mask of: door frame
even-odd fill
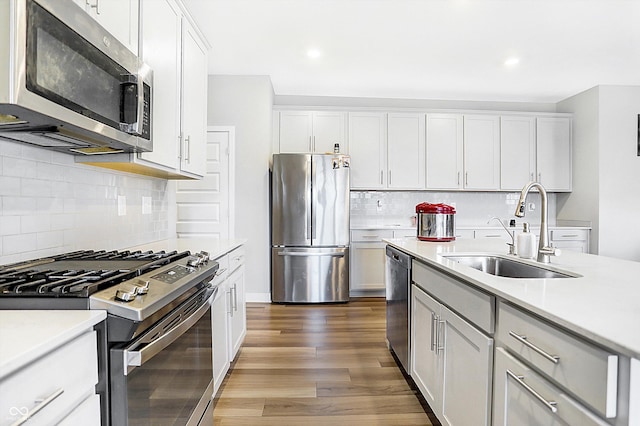
[[[229,239],[235,239],[235,126],[207,126],[207,133],[212,132],[227,132],[229,136],[228,152],[220,154],[225,154],[228,162],[228,172],[229,174],[228,179],[229,184],[228,191],[228,213],[227,222]]]

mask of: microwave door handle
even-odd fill
[[[138,350],[132,350],[131,347],[123,350],[123,354],[125,362],[124,373],[126,375],[136,367],[141,366],[174,342],[186,332],[197,322],[202,318],[210,307],[213,299],[218,289],[219,288],[215,287],[205,303],[204,303],[194,312],[167,333]]]
[[[131,74],[121,76],[121,96],[124,98],[122,104],[125,109],[130,102],[131,93],[127,89],[131,87],[135,87],[136,99],[136,115],[132,123],[126,122],[125,117],[122,117],[123,120],[120,124],[120,129],[127,133],[135,135],[140,135],[142,131],[142,116],[144,113],[144,84],[142,78],[139,76]]]

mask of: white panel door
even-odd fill
[[[344,153],[348,152],[348,147],[346,139],[346,114],[342,112],[313,112],[313,133],[312,138],[313,146],[313,152],[318,153],[334,153],[334,144],[338,143],[340,147],[340,151]]]
[[[441,389],[440,385],[441,381],[440,377],[441,373],[440,359],[436,345],[436,339],[437,329],[436,320],[440,312],[440,304],[414,284],[412,288],[411,343],[411,375],[428,404],[436,413],[440,412],[439,406]]]
[[[490,419],[492,372],[493,358],[493,339],[489,338],[444,306],[442,306],[440,323],[442,328],[440,346],[443,358],[441,417],[443,424],[454,426],[488,426]]]
[[[231,196],[230,189],[230,146],[232,142],[233,134],[231,130],[212,130],[207,132],[207,140],[206,173],[202,180],[182,180],[177,182],[176,200],[177,204],[177,222],[176,226],[178,237],[187,237],[204,236],[212,238],[226,239],[230,237]]]
[[[152,129],[153,151],[139,154],[140,158],[175,170],[179,169],[180,124],[181,80],[181,13],[179,8],[173,0],[142,0],[141,6],[142,26],[142,38],[141,45],[143,61],[149,65],[154,71],[154,86],[152,110],[153,114]]]
[[[424,189],[425,175],[425,115],[408,113],[389,113],[388,118],[387,154],[388,162],[388,187],[395,189]]]
[[[500,188],[503,190],[520,190],[530,181],[535,181],[536,163],[535,117],[517,116],[502,116],[500,123],[500,151],[501,155],[500,168],[501,172],[500,181]]]
[[[280,130],[279,153],[307,153],[312,152],[312,113],[308,111],[282,111],[280,114],[280,120],[279,124]]]
[[[426,123],[426,189],[462,189],[463,152],[463,116],[458,114],[427,114]]]
[[[386,113],[349,113],[349,153],[351,157],[351,167],[350,184],[352,189],[380,189],[386,187],[386,175],[385,171],[386,165]]]
[[[464,188],[475,190],[494,190],[500,188],[500,117],[487,115],[464,115]]]
[[[537,169],[538,175],[537,180],[549,191],[571,191],[572,187],[572,152],[571,119],[563,117],[541,117],[537,119]]]
[[[182,125],[181,170],[193,173],[200,176],[204,175],[206,171],[207,94],[207,56],[206,51],[195,31],[184,17],[182,23],[182,53],[183,57],[182,66]]]

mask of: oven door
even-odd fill
[[[111,418],[112,425],[207,425],[213,423],[211,408],[213,393],[212,331],[211,304],[217,289],[206,287],[166,316],[141,336],[133,341],[110,350]],[[204,418],[205,412],[211,418]]]

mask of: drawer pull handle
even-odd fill
[[[564,234],[559,237],[561,238],[574,238],[578,237],[578,234]]]
[[[11,425],[12,426],[17,426],[21,425],[25,423],[33,417],[40,411],[52,402],[57,398],[64,393],[64,388],[59,388],[50,395],[49,396],[35,401],[37,405],[31,410],[28,410],[26,414]]]
[[[431,315],[432,316],[431,323],[431,349],[432,353],[435,349],[437,344],[436,342],[437,324],[437,318],[434,312],[432,312]]]
[[[508,370],[505,372],[512,378],[521,386],[532,395],[548,408],[552,413],[556,413],[558,409],[557,408],[557,402],[553,401],[548,401],[534,389],[524,382],[524,376],[519,376],[515,374],[512,371]]]
[[[509,335],[511,336],[529,348],[533,350],[548,360],[555,364],[559,364],[560,356],[552,355],[528,341],[526,336],[519,335],[513,331],[509,331]]]

